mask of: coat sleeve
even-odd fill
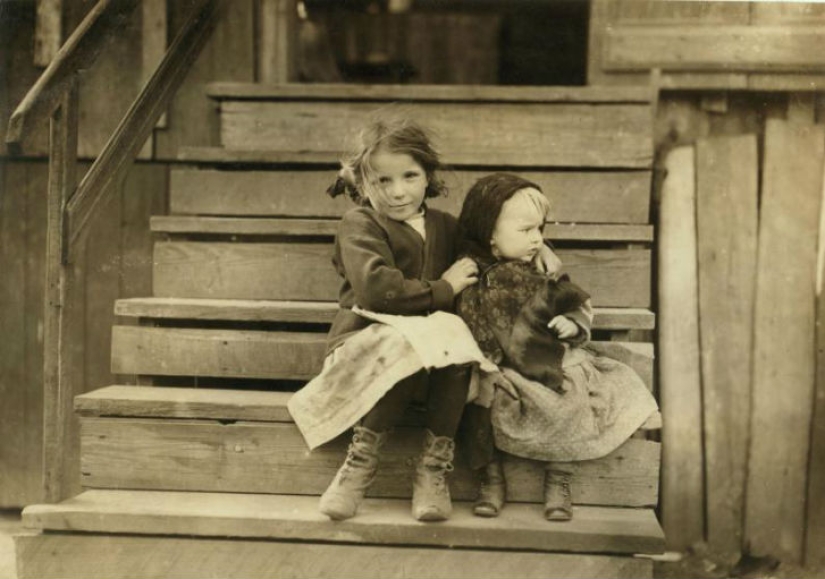
[[[341,265],[355,295],[356,303],[363,308],[376,312],[405,315],[419,315],[438,310],[452,310],[454,295],[449,283],[441,279],[431,281],[405,278],[404,274],[397,266],[385,232],[377,223],[358,212],[345,215],[340,224],[337,243]]]

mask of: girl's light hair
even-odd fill
[[[372,156],[379,151],[410,155],[425,171],[428,183],[425,196],[432,197],[446,194],[446,186],[436,175],[436,171],[442,167],[439,156],[426,130],[413,120],[398,116],[377,118],[359,132],[354,150],[348,155],[341,159],[341,166],[336,183],[327,192],[334,197],[345,191],[357,202],[362,204],[367,203],[367,190],[371,185],[375,173],[372,163]]]
[[[522,196],[528,200],[538,216],[540,216],[545,222],[550,215],[551,207],[551,202],[542,191],[534,187],[527,187],[517,191],[514,196]]]

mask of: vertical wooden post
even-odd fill
[[[659,386],[663,426],[662,435],[662,505],[663,525],[668,546],[671,550],[684,550],[704,537],[703,453],[702,444],[702,408],[699,347],[695,175],[694,147],[677,147],[670,151],[665,161],[667,176],[663,183],[659,216]]]
[[[62,480],[65,413],[71,410],[71,390],[67,380],[64,355],[66,344],[65,334],[68,251],[65,211],[69,197],[76,184],[78,112],[77,81],[75,77],[51,118],[49,172],[47,207],[46,276],[44,324],[44,496],[46,501],[54,502],[62,498]]]
[[[259,60],[258,81],[265,83],[286,83],[295,79],[295,68],[297,36],[297,13],[295,0],[260,0],[261,22],[259,52]]]
[[[704,430],[707,540],[714,552],[724,556],[731,565],[740,558],[742,550],[745,481],[751,394],[752,344],[757,244],[758,165],[756,135],[698,139],[696,152],[699,299]]]

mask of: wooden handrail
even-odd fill
[[[218,4],[217,0],[200,0],[188,20],[180,31],[155,72],[134,102],[94,163],[82,180],[67,206],[67,224],[70,246],[76,243],[81,236],[95,208],[107,192],[111,192],[110,184],[117,182],[139,151],[181,84],[186,72],[199,53],[213,26]]]
[[[5,139],[11,153],[20,153],[23,139],[31,127],[46,121],[63,100],[65,94],[70,88],[78,71],[82,68],[86,68],[93,62],[112,33],[126,22],[129,14],[140,0],[99,0],[59,50],[50,64],[28,92],[10,118]]]

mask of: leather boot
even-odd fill
[[[364,427],[355,426],[352,441],[348,449],[347,457],[330,485],[321,497],[319,507],[321,512],[334,520],[341,520],[354,517],[367,489],[374,479],[378,461],[378,453],[387,436],[386,432],[375,432]]]
[[[478,496],[473,507],[473,511],[476,516],[487,517],[497,517],[504,505],[506,496],[506,483],[500,456],[495,456],[493,460],[481,471],[481,484],[479,490]]]
[[[544,491],[545,506],[544,513],[546,519],[552,521],[567,521],[571,520],[573,515],[572,508],[572,504],[571,483],[572,477],[570,473],[553,469],[548,465],[545,470]]]
[[[412,512],[415,519],[422,521],[439,521],[448,519],[452,511],[450,493],[447,481],[447,474],[453,470],[454,442],[452,438],[436,436],[430,431],[426,430],[424,449],[416,468],[413,487]]]

